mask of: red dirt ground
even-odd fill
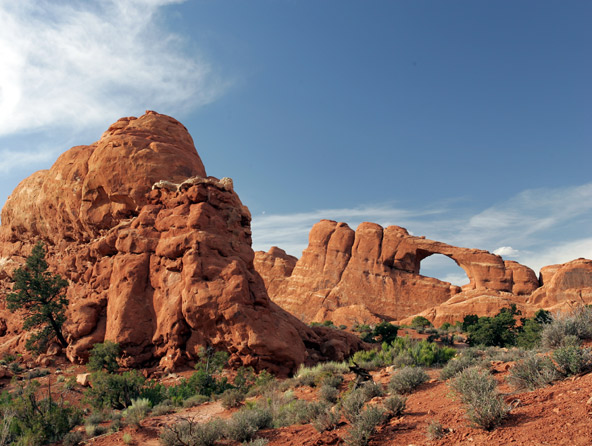
[[[447,384],[438,380],[439,369],[428,372],[432,379],[408,397],[405,416],[393,419],[387,424],[381,427],[370,442],[370,446],[387,445],[428,445],[432,446],[473,445],[499,446],[506,445],[592,445],[592,406],[587,404],[592,394],[592,374],[572,378],[532,392],[514,393],[503,381],[509,365],[499,363],[493,368],[498,371],[495,375],[500,383],[499,390],[505,393],[505,401],[514,406],[508,418],[502,425],[492,432],[470,427],[461,404],[453,397]],[[136,445],[159,446],[158,435],[164,425],[182,417],[188,417],[203,421],[216,417],[228,418],[232,412],[223,409],[219,402],[209,403],[173,414],[146,419],[139,428],[126,428],[121,432],[96,438],[86,443],[98,446],[123,445],[123,433],[130,433]],[[309,446],[342,445],[348,429],[347,423],[343,420],[337,430],[320,434],[310,425],[298,425],[277,429],[265,429],[258,435],[269,440],[269,446]],[[439,421],[448,432],[441,440],[428,440],[426,433],[427,425],[434,420]],[[316,391],[309,388],[297,389],[296,396],[302,399],[312,399]],[[390,375],[384,370],[374,374],[375,381],[386,384]],[[225,445],[239,445],[232,442],[219,442]],[[379,402],[382,398],[376,398],[372,403]]]

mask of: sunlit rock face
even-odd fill
[[[357,311],[359,322],[381,318],[399,320],[446,302],[454,296],[469,291],[492,291],[520,296],[531,293],[540,285],[532,269],[514,262],[504,262],[501,257],[482,250],[461,248],[411,235],[403,228],[396,226],[383,227],[373,223],[361,223],[355,231],[346,224],[328,220],[323,220],[313,226],[309,236],[309,245],[297,263],[290,259],[290,268],[282,267],[287,261],[281,250],[273,249],[267,253],[257,252],[255,266],[267,284],[270,296],[278,304],[305,321],[331,320],[348,325],[343,317],[353,320]],[[432,254],[442,254],[454,260],[466,273],[469,283],[462,288],[437,279],[420,275],[420,262]]]
[[[230,179],[208,177],[190,135],[182,124],[170,117],[152,111],[138,118],[123,118],[112,125],[95,144],[73,147],[63,154],[49,170],[38,172],[21,182],[4,206],[0,231],[0,280],[4,289],[9,287],[11,275],[40,239],[46,244],[51,269],[69,280],[68,297],[70,303],[65,333],[70,343],[66,353],[72,361],[84,361],[92,344],[106,340],[118,342],[125,352],[125,365],[159,364],[168,369],[195,358],[200,347],[209,346],[229,352],[233,363],[268,369],[283,374],[290,374],[302,363],[326,359],[341,360],[362,346],[356,337],[325,328],[310,328],[269,300],[263,281],[254,270],[249,211],[241,202]],[[22,349],[21,320],[0,308],[0,318],[6,325],[0,349]]]

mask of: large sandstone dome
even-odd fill
[[[17,187],[2,210],[0,233],[0,283],[5,293],[10,286],[10,275],[31,251],[33,245],[40,240],[46,244],[50,267],[69,280],[68,297],[70,302],[65,332],[70,344],[66,353],[72,361],[83,362],[94,343],[109,340],[121,343],[129,366],[159,362],[162,367],[172,367],[195,357],[200,347],[208,345],[228,351],[234,363],[289,373],[302,363],[325,359],[342,359],[361,346],[358,338],[329,329],[310,328],[270,301],[261,278],[254,270],[249,212],[234,191],[231,180],[208,177],[188,131],[175,119],[152,111],[139,118],[123,118],[111,126],[96,144],[77,146],[64,153],[49,170],[35,173]],[[22,348],[21,321],[5,309],[2,299],[0,311],[0,350]]]

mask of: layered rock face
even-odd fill
[[[564,264],[547,266],[542,268],[540,274],[540,281],[542,285],[529,295],[517,295],[505,292],[496,292],[488,290],[474,290],[460,293],[440,305],[427,309],[419,314],[427,318],[437,327],[446,322],[454,322],[463,319],[465,315],[474,314],[485,316],[493,316],[498,313],[500,309],[514,303],[524,316],[530,317],[540,308],[556,313],[567,313],[579,307],[592,304],[592,260],[578,259]],[[408,317],[400,322],[404,323],[410,323],[413,317]]]
[[[399,320],[443,303],[459,293],[474,290],[486,290],[506,293],[519,296],[529,294],[539,287],[538,279],[532,270],[515,262],[504,262],[502,258],[486,251],[456,247],[443,243],[409,235],[405,229],[397,226],[382,227],[372,223],[361,223],[354,232],[347,224],[323,220],[312,227],[309,237],[309,245],[295,265],[292,272],[274,267],[285,260],[274,251],[256,253],[255,267],[269,286],[268,291],[274,301],[303,320],[308,321],[322,321],[345,312],[344,308],[361,308],[365,318],[372,317]],[[466,273],[470,282],[461,288],[442,281],[419,274],[421,261],[432,254],[442,254],[454,260]]]
[[[157,362],[169,368],[195,357],[200,347],[208,345],[228,351],[232,362],[289,374],[300,364],[321,359],[342,359],[362,346],[357,338],[334,330],[308,327],[270,301],[260,276],[254,271],[249,212],[234,192],[231,180],[208,177],[186,129],[175,119],[153,112],[138,118],[124,118],[112,125],[99,141],[89,146],[74,147],[60,157],[50,170],[37,173],[22,182],[12,194],[2,212],[0,248],[3,285],[6,290],[11,272],[30,252],[32,245],[40,239],[46,243],[50,266],[70,281],[68,319],[65,331],[70,344],[66,353],[72,361],[83,361],[94,343],[109,340],[121,343],[128,366]],[[4,340],[13,339],[21,325],[4,309],[0,314],[7,324]]]

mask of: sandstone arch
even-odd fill
[[[532,269],[514,262],[505,262],[501,257],[483,250],[461,248],[409,234],[405,228],[395,226],[383,227],[374,223],[361,223],[354,232],[347,224],[328,220],[322,220],[310,230],[308,247],[290,272],[279,278],[269,272],[276,259],[275,251],[256,253],[255,266],[267,284],[275,281],[269,295],[275,302],[305,321],[319,321],[330,318],[338,310],[343,314],[345,308],[362,308],[379,317],[396,320],[402,319],[444,302],[462,291],[475,290],[487,290],[520,294],[529,294],[538,287],[538,281]],[[419,275],[421,260],[433,254],[441,254],[452,259],[466,272],[469,283],[462,288],[440,280]]]

